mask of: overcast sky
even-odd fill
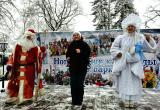
[[[91,16],[91,3],[89,3],[95,0],[77,0],[79,1],[81,6],[83,10],[84,15],[81,15],[76,18],[75,23],[75,30],[84,31],[91,31],[95,30],[95,26],[94,28],[93,23],[92,21],[94,17],[95,16]],[[142,20],[143,23],[145,21],[144,17],[144,13],[148,6],[149,7],[151,5],[153,6],[157,4],[158,3],[157,1],[159,0],[134,0],[134,4],[136,9],[140,16]],[[153,24],[152,23],[151,28],[157,28],[159,27],[155,24],[157,23]],[[142,28],[144,28],[143,26]]]

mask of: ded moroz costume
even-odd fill
[[[9,80],[7,90],[8,96],[8,100],[7,98],[6,103],[12,103],[21,104],[27,102],[32,102],[33,97],[34,93],[35,74],[37,73],[39,75],[37,75],[39,79],[38,79],[40,84],[38,84],[39,86],[39,90],[43,88],[42,84],[40,79],[42,78],[41,67],[42,69],[42,58],[40,54],[42,53],[40,48],[34,41],[36,32],[32,29],[28,29],[21,38],[16,45],[13,52],[8,61],[7,66],[7,71],[9,71]]]

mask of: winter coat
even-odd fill
[[[90,60],[89,62],[90,59],[89,59],[91,51],[89,45],[85,42],[82,40],[78,40],[80,41],[72,41],[68,47],[66,54],[66,56],[69,66],[69,68],[75,71],[77,71],[81,70],[86,69],[89,64]],[[80,49],[80,53],[76,53],[76,49]]]

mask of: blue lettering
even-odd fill
[[[65,60],[58,58],[54,58],[53,64],[54,63],[55,64],[59,64],[57,65],[62,64],[64,64],[62,65],[67,64],[67,60]]]
[[[156,65],[157,63],[157,61],[155,60],[143,60],[143,64],[147,66],[150,65]]]
[[[59,64],[59,58],[54,58],[54,64]]]
[[[98,72],[103,72],[103,70],[104,69],[100,68],[99,67]]]
[[[94,73],[95,72],[98,73],[96,72],[100,73],[104,73],[103,74],[107,73],[111,73],[112,72],[112,68],[110,67],[105,68],[107,67],[96,67],[94,68],[93,69],[91,67],[90,71],[92,69]]]
[[[94,68],[94,72],[97,72],[97,68]]]
[[[94,64],[101,64],[103,62],[102,59],[97,59],[95,60],[91,60],[91,63]]]

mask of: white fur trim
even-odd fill
[[[37,46],[38,50],[38,56],[41,51],[39,46]]]
[[[19,99],[19,103],[18,101],[19,104],[23,102],[24,100],[24,80],[20,80],[19,89],[18,97]],[[20,61],[25,61],[26,60],[26,56],[21,56],[20,59]],[[24,72],[20,72],[20,76],[24,76],[25,73]],[[20,68],[26,68],[24,66],[20,66]],[[24,52],[23,48],[22,51]]]
[[[25,61],[26,57],[27,56],[21,56],[20,59],[20,61]]]
[[[17,97],[8,97],[5,101],[5,102],[10,103],[16,103],[17,99]]]
[[[27,51],[23,46],[22,48],[22,52],[27,52]]]
[[[42,89],[39,90],[39,92],[41,96],[45,95],[45,91],[43,87]]]
[[[45,95],[45,89],[43,88],[39,89],[38,86],[35,86],[34,91],[34,96],[35,100],[38,96],[42,96]]]
[[[38,73],[38,79],[43,79],[43,77],[42,73]]]
[[[23,101],[24,97],[23,98],[24,94],[24,80],[20,80],[19,88],[18,99],[19,97],[19,102],[17,103],[22,103],[24,100]],[[20,72],[20,76],[24,76],[24,72]]]

